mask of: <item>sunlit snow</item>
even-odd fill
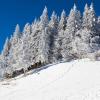
[[[0,100],[100,100],[100,62],[98,61],[91,61],[88,59],[83,59],[81,60],[77,60],[70,62],[57,64],[49,67],[46,69],[44,69],[36,73],[34,73],[25,77],[18,77],[15,79],[0,82]]]

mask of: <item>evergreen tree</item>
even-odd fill
[[[56,47],[55,43],[57,39],[58,31],[58,22],[59,24],[57,16],[53,10],[52,16],[51,14],[51,19],[49,23],[49,27],[50,39],[50,44],[49,57],[49,62],[56,62],[57,61],[56,52]]]
[[[32,57],[31,61],[33,65],[34,64],[38,62],[39,48],[40,35],[40,31],[41,33],[39,26],[40,28],[40,24],[39,20],[35,20],[33,24],[31,25],[32,29],[31,37],[30,41],[31,45],[30,44],[31,48]]]
[[[65,30],[67,21],[66,18],[66,14],[64,10],[63,10],[61,14],[61,18],[59,24],[59,30]]]
[[[0,71],[2,71],[1,74],[2,77],[4,77],[5,73],[9,72],[7,71],[12,71],[7,69],[11,69],[10,63],[10,59],[9,55],[10,55],[11,44],[8,38],[7,38],[5,43],[4,46],[3,50],[1,54],[1,60],[0,64],[1,66],[1,70]]]
[[[46,7],[45,7],[42,14],[40,18],[40,34],[39,39],[39,43],[38,47],[39,45],[38,50],[39,51],[38,54],[39,52],[38,59],[38,63],[39,61],[48,63],[48,58],[49,44],[49,40],[48,27],[48,21],[49,23],[48,16],[48,11]]]
[[[8,38],[7,38],[5,43],[4,46],[3,50],[1,54],[2,60],[2,67],[5,68],[6,68],[10,65],[8,64],[9,58],[9,54],[11,45]]]
[[[49,27],[52,28],[53,31],[57,31],[58,27],[58,21],[57,16],[53,10],[52,16],[51,14],[51,19],[49,23]]]
[[[94,30],[96,26],[96,20],[97,22],[95,12],[94,10],[93,3],[91,3],[89,11],[89,24],[90,28],[94,31]]]
[[[57,60],[57,61],[61,61],[62,60],[62,56],[61,52],[63,48],[62,47],[62,41],[64,38],[64,33],[66,26],[67,21],[66,18],[66,14],[64,10],[63,10],[61,14],[61,15],[58,28],[58,32],[57,39],[55,41],[55,56]]]
[[[31,45],[30,41],[31,39],[31,25],[28,23],[27,23],[24,28],[23,31],[23,35],[21,39],[21,45],[20,49],[22,49],[19,51],[23,51],[21,53],[21,55],[19,55],[20,59],[19,58],[20,61],[20,65],[22,62],[22,68],[23,66],[24,70],[27,70],[28,67],[31,66],[31,59],[32,57],[30,44]]]
[[[62,41],[62,48],[63,48],[62,52],[63,60],[65,60],[65,61],[73,58],[73,54],[72,56],[73,52],[73,47],[74,49],[72,42],[73,44],[74,38],[75,40],[76,33],[79,29],[80,31],[81,25],[81,15],[79,11],[77,9],[75,4],[73,8],[73,10],[72,8],[68,17],[67,22],[66,29],[64,33],[64,37]]]
[[[18,59],[19,51],[18,53],[20,46],[19,48],[19,43],[21,36],[20,28],[18,24],[17,24],[15,29],[15,33],[14,31],[13,35],[10,40],[11,43],[11,47],[9,55],[10,60],[10,64],[9,64],[12,70],[15,70],[18,66],[15,65],[18,63]]]
[[[84,10],[83,16],[83,20],[82,27],[84,28],[88,28],[89,26],[89,22],[88,24],[89,18],[89,8],[87,4],[86,3]]]
[[[21,35],[20,31],[20,27],[19,24],[17,24],[15,29],[14,36],[15,37],[20,37]]]
[[[7,38],[4,45],[3,52],[2,50],[2,55],[5,57],[7,57],[9,54],[10,47],[11,45],[8,38]]]
[[[86,3],[83,15],[83,21],[82,26],[83,26],[81,30],[80,30],[75,34],[77,35],[76,38],[75,42],[73,42],[77,44],[76,48],[77,46],[77,51],[79,54],[80,55],[85,55],[86,53],[86,55],[91,52],[92,52],[98,48],[97,45],[99,45],[95,43],[94,45],[93,41],[96,40],[94,38],[98,39],[97,38],[96,33],[96,21],[95,12],[93,6],[93,4],[90,5],[90,9]]]
[[[48,21],[49,23],[48,16],[48,11],[46,5],[41,16],[40,17],[40,27],[43,29],[48,26]]]
[[[31,25],[28,23],[27,22],[23,30],[23,34],[30,35],[31,33]]]
[[[96,18],[94,9],[93,4],[92,2],[89,8],[87,4],[86,3],[83,15],[83,25],[82,23],[83,28],[86,28],[91,30],[91,29],[95,28],[96,24]]]

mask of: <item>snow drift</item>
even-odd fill
[[[88,59],[84,59],[82,60],[77,60],[70,62],[57,64],[49,67],[48,68],[32,74],[22,78],[23,77],[18,77],[15,79],[4,81],[0,83],[0,100],[100,100],[100,62],[98,61],[91,61]]]

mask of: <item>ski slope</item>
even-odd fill
[[[70,62],[65,63],[61,63],[56,65],[51,66],[46,69],[42,70],[37,73],[32,74],[25,77],[15,79],[6,81],[0,82],[0,100],[100,100],[100,62],[98,61],[91,61],[88,59],[83,59],[81,60],[77,60]]]

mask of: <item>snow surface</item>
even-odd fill
[[[77,60],[70,62],[65,63],[61,63],[56,65],[51,66],[46,69],[42,70],[37,73],[32,74],[25,77],[21,77],[16,79],[9,80],[1,82],[0,83],[0,100],[100,100],[100,62],[98,61],[91,61],[88,59],[83,59],[81,60]]]

